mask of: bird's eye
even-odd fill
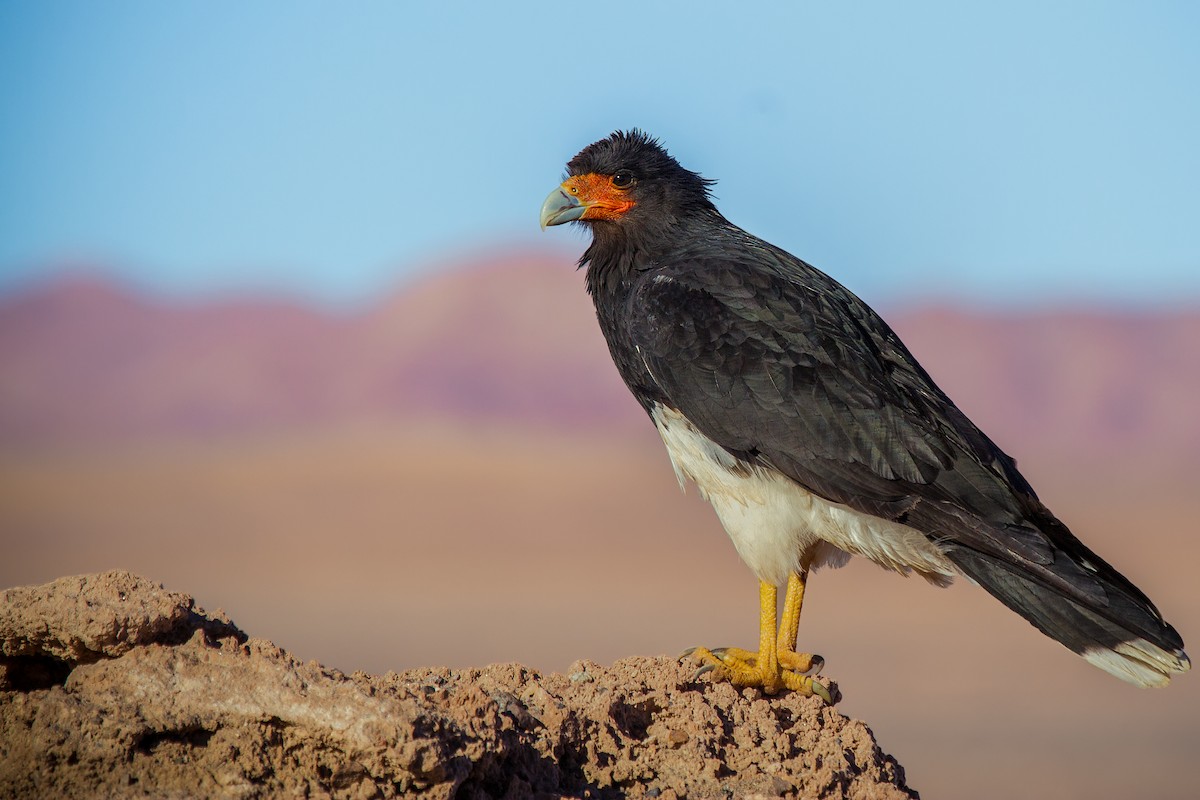
[[[633,185],[635,181],[633,174],[627,170],[620,170],[613,175],[611,179],[612,185],[619,189],[626,189]]]

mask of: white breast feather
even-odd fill
[[[744,465],[700,432],[680,413],[658,404],[651,415],[666,446],[681,487],[690,479],[712,505],[741,557],[760,580],[777,585],[785,584],[790,573],[799,570],[804,556],[812,557],[814,566],[842,566],[850,554],[863,556],[886,568],[906,575],[914,571],[936,585],[948,585],[957,573],[942,551],[918,530],[824,500],[775,470]]]

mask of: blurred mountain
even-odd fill
[[[368,310],[342,314],[290,302],[244,299],[183,303],[151,298],[99,279],[66,278],[0,299],[0,444],[8,446],[269,431],[414,417],[486,418],[556,426],[646,430],[641,412],[627,395],[607,355],[581,278],[568,255],[516,251],[433,269],[424,280],[402,288]],[[1016,451],[1031,444],[1089,454],[1140,452],[1200,453],[1200,417],[1193,408],[1200,391],[1200,311],[1163,313],[1065,310],[984,314],[961,308],[894,309],[885,316],[953,399],[1004,448]]]
[[[1067,309],[1002,314],[943,309],[923,309],[888,315],[896,330],[942,388],[998,444],[1011,452],[1057,452],[1063,461],[1102,456],[1169,455],[1200,460],[1200,416],[1195,413],[1195,398],[1200,395],[1200,309],[1184,311],[1132,312]]]
[[[512,252],[490,260],[444,266],[365,311],[346,315],[282,301],[234,299],[184,304],[146,297],[98,278],[73,276],[0,299],[0,443],[16,444],[266,431],[419,415],[496,417],[559,424],[621,424],[641,413],[626,400],[594,321],[594,313],[570,256]]]

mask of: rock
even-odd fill
[[[543,674],[514,663],[464,670],[428,668],[379,676],[343,674],[312,662],[302,664],[266,640],[249,638],[221,615],[206,614],[192,599],[120,571],[5,591],[0,603],[0,797],[252,797],[299,796],[346,798],[431,797],[808,797],[915,798],[895,760],[881,752],[868,728],[814,699],[788,694],[770,698],[725,684],[690,680],[695,668],[664,658],[628,658],[607,667],[579,661],[564,674]]]
[[[162,587],[126,572],[115,571],[96,575],[65,577],[43,586],[9,589],[0,594],[0,689],[31,689],[62,682],[74,666],[120,656],[140,645],[182,643],[198,628],[245,638],[223,614],[207,615],[196,611],[191,596],[165,591]]]

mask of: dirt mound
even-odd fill
[[[192,599],[125,572],[108,572],[0,593],[0,797],[398,797],[816,797],[915,798],[895,760],[881,752],[868,728],[813,699],[789,695],[765,699],[756,691],[690,680],[694,668],[663,658],[630,658],[606,667],[579,661],[564,674],[541,674],[513,663],[466,670],[431,668],[378,676],[346,675],[313,662],[301,663],[267,641],[249,638],[221,614],[206,614]]]

